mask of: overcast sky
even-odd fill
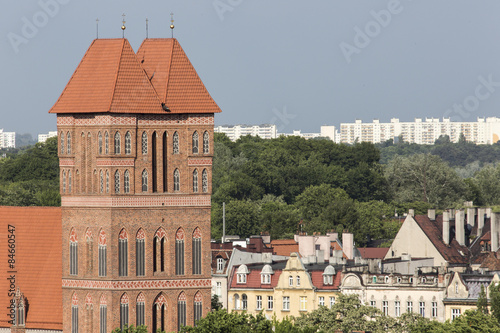
[[[335,125],[360,119],[369,123],[375,118],[385,122],[396,116],[402,121],[409,121],[417,117],[450,117],[454,120],[473,121],[482,116],[499,116],[500,94],[500,0],[471,1],[450,0],[434,1],[371,1],[221,0],[138,1],[126,0],[4,0],[0,16],[1,43],[0,62],[1,83],[0,96],[1,110],[0,127],[7,131],[36,134],[56,130],[56,116],[47,114],[61,93],[96,34],[96,18],[99,18],[99,38],[121,38],[122,13],[126,14],[125,36],[136,51],[145,36],[145,19],[149,18],[149,37],[170,37],[170,12],[174,13],[175,25],[174,36],[178,39],[210,93],[223,112],[216,116],[216,124],[252,124],[275,123],[281,132],[290,132],[295,129],[305,132],[319,132],[320,125]]]

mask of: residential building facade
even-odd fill
[[[246,135],[257,136],[264,139],[272,139],[277,138],[277,126],[273,124],[251,125],[246,125],[241,124],[233,126],[229,125],[214,126],[214,133],[223,133],[227,135],[230,140],[235,141],[241,137]]]

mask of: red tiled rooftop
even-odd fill
[[[315,271],[310,271],[310,272],[312,283],[315,287],[321,290],[338,290],[341,283],[341,273],[339,272],[336,273],[333,281],[333,285],[324,285],[323,274],[324,271],[320,270],[313,270]]]
[[[387,253],[389,249],[390,248],[358,248],[362,258],[367,259],[383,259]]]
[[[231,284],[230,288],[250,288],[269,289],[273,289],[277,284],[280,276],[283,270],[274,270],[274,274],[271,275],[271,284],[261,284],[261,269],[252,269],[249,267],[250,272],[247,276],[247,280],[246,283],[237,283],[236,269],[233,270],[233,275],[231,280]]]
[[[299,253],[299,248],[298,244],[295,240],[291,239],[289,240],[272,240],[271,242],[271,246],[273,249],[274,254],[284,256],[290,256],[291,253],[295,252]]]
[[[4,277],[10,270],[7,260],[7,253],[8,225],[15,226],[15,280],[16,285],[27,299],[29,306],[26,321],[26,327],[32,329],[41,329],[62,330],[62,289],[61,284],[62,276],[61,207],[0,207],[0,234],[2,253],[5,253],[5,260],[1,260],[0,268]],[[8,296],[9,281],[3,277],[0,281],[0,308],[3,309],[3,314],[0,318],[0,327],[10,327],[6,311],[12,297]]]

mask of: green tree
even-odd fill
[[[311,186],[305,189],[296,199],[295,206],[300,212],[302,218],[309,220],[320,215],[324,209],[330,205],[333,201],[340,200],[346,200],[350,199],[347,193],[343,190],[339,188],[333,188],[331,185],[325,184],[315,186]]]
[[[219,300],[219,297],[215,294],[213,294],[211,300],[211,307],[212,311],[217,310],[223,309],[222,308],[222,304]]]
[[[473,179],[473,183],[475,184],[483,202],[482,203],[486,205],[496,205],[500,204],[500,164],[495,165],[497,166],[489,165],[485,167],[478,172]]]
[[[500,327],[496,317],[494,316],[486,314],[478,310],[468,310],[460,316],[452,321],[451,325],[449,325],[449,332],[465,332],[476,333],[485,332],[496,333],[500,332]]]
[[[230,332],[243,333],[257,332],[258,333],[272,333],[272,322],[266,318],[260,313],[255,316],[245,313],[232,312],[228,313],[226,309],[221,309],[210,312],[203,318],[198,321],[196,327],[186,326],[181,329],[181,332],[200,333],[226,333]]]
[[[485,314],[488,314],[489,312],[488,308],[488,304],[486,292],[484,286],[485,285],[481,285],[481,289],[478,297],[477,304],[477,310]]]
[[[115,328],[112,332],[113,333],[148,333],[147,326],[143,325],[142,325],[135,327],[134,328],[134,325],[127,326],[129,325],[126,325],[122,328],[124,329],[119,328]],[[163,332],[158,329],[158,333],[165,333]]]
[[[490,306],[492,315],[500,322],[500,285],[499,283],[495,283],[490,285],[489,290],[490,288]]]

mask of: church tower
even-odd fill
[[[62,211],[62,244],[63,332],[109,332],[126,324],[147,325],[149,332],[178,330],[182,325],[192,325],[210,310],[211,291],[210,250],[210,217],[214,114],[220,112],[176,39],[145,39],[136,54],[126,39],[98,39],[93,41],[58,100],[49,112],[57,114],[60,170],[60,187]]]

